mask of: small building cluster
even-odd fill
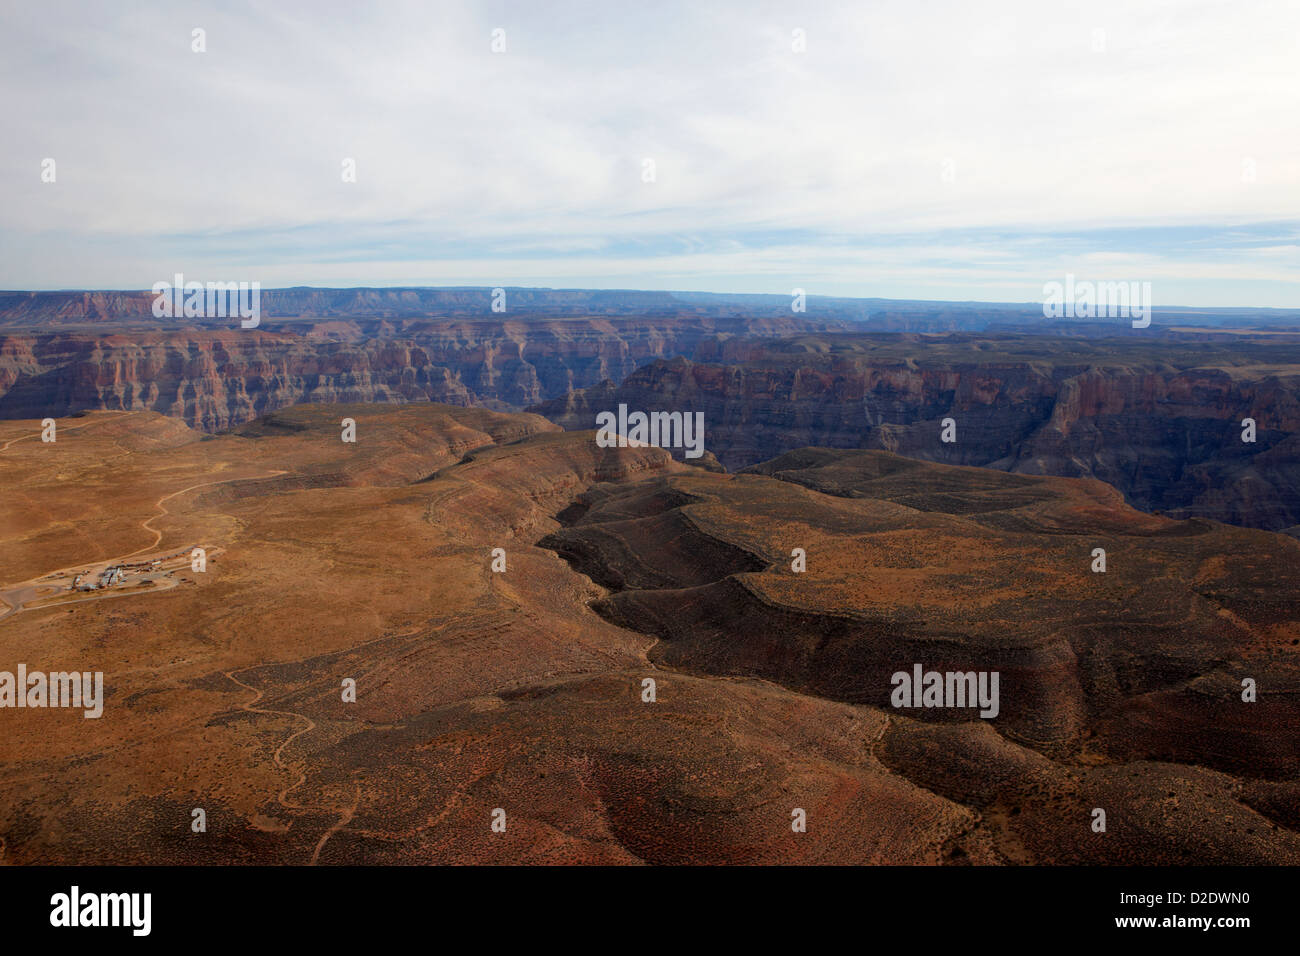
[[[73,580],[72,587],[74,591],[90,591],[114,586],[123,582],[125,573],[124,567],[120,565],[115,565],[106,568],[101,572],[97,581],[83,573],[77,574]]]

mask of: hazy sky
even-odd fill
[[[1041,299],[1043,283],[1065,276],[1151,281],[1156,304],[1300,306],[1300,2],[1296,0],[1087,0],[902,0],[898,2],[402,3],[373,0],[360,3],[6,3],[0,26],[0,288],[145,288],[170,276],[287,285],[516,285],[733,291],[1028,301]],[[343,159],[356,160],[356,183],[342,182]],[[194,28],[206,30],[206,53],[192,52]],[[55,183],[41,182],[44,159],[55,159]],[[505,52],[493,53],[493,30],[504,30]]]

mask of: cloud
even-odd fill
[[[553,286],[613,274],[652,288],[664,273],[748,287],[808,270],[865,295],[878,294],[881,264],[909,270],[917,282],[978,289],[991,245],[977,231],[1001,230],[1005,249],[1023,251],[1089,234],[1096,253],[1132,254],[1132,243],[1105,230],[1148,230],[1138,252],[1197,270],[1202,263],[1183,242],[1159,249],[1159,228],[1186,227],[1223,246],[1231,229],[1300,222],[1300,124],[1296,124],[1300,7],[1263,0],[1176,3],[1124,0],[1083,5],[1025,0],[987,5],[958,1],[869,5],[689,4],[604,7],[586,4],[267,4],[13,5],[0,16],[0,114],[9,144],[0,156],[0,284],[10,287],[143,286],[170,272],[294,275],[286,281],[343,283],[348,276],[488,276],[512,283],[516,267],[551,276]],[[1262,269],[1251,257],[1217,259],[1228,293],[1245,296]],[[1026,258],[1014,287],[1035,288],[1056,259],[1050,252]],[[1300,281],[1280,258],[1267,280],[1292,287],[1291,306]],[[903,244],[910,262],[886,256],[893,236],[926,238]],[[57,160],[57,183],[40,183],[42,158]],[[207,53],[190,51],[194,28],[206,30]],[[357,183],[341,182],[343,159],[356,160]],[[495,28],[505,30],[506,53],[490,50]],[[793,30],[804,30],[807,52],[793,52]],[[643,182],[644,160],[654,160],[655,182]]]

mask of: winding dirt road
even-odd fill
[[[305,771],[300,771],[296,781],[282,789],[277,796],[277,803],[291,811],[317,811],[326,810],[340,814],[340,818],[321,835],[308,865],[316,865],[327,841],[351,820],[359,804],[360,797],[359,784],[354,783],[356,790],[351,807],[326,807],[305,805],[288,799],[289,793],[304,783],[308,777]],[[254,693],[254,698],[241,706],[244,711],[258,714],[284,716],[305,722],[306,726],[294,732],[282,742],[273,755],[273,761],[280,769],[292,772],[282,759],[283,751],[297,738],[316,728],[316,723],[304,715],[296,712],[272,710],[255,706],[262,697],[264,692],[238,679],[233,671],[225,672],[226,677],[243,688]]]
[[[266,474],[222,479],[195,484],[160,497],[155,504],[156,513],[140,522],[142,528],[155,536],[153,542],[128,554],[93,562],[89,565],[94,569],[127,562],[138,555],[154,552],[162,542],[165,533],[152,526],[154,522],[171,514],[165,505],[170,500],[195,489],[239,481],[255,481],[287,474],[285,470],[276,470]],[[71,574],[88,566],[82,563],[52,571],[12,586],[0,589],[0,605],[5,605],[0,615],[2,621],[23,611],[26,604],[38,596],[36,589],[44,585],[54,576]],[[162,593],[175,587],[175,582],[170,582],[146,591],[104,589],[75,600],[58,602],[58,605],[128,596],[135,594]],[[67,589],[56,585],[53,594],[42,597],[48,597]]]
[[[141,527],[155,535],[155,541],[117,560],[122,561],[158,547],[163,539],[164,533],[152,527],[153,522],[171,514],[164,504],[173,498],[199,488],[239,481],[256,481],[288,474],[285,470],[277,470],[263,475],[229,478],[195,484],[159,498],[155,505],[159,512],[141,522]]]
[[[0,452],[6,451],[12,445],[22,441],[40,437],[42,430],[34,433],[18,437],[10,440],[0,447]],[[81,429],[100,422],[93,420],[80,425],[70,426],[58,426],[56,421],[56,440],[59,433]],[[128,411],[106,410],[96,414],[109,414],[113,415],[132,414]]]

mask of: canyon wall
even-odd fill
[[[1300,513],[1300,346],[1261,341],[1153,345],[1145,341],[1077,343],[1009,336],[999,338],[833,335],[721,343],[713,351],[714,362],[659,361],[639,369],[617,385],[610,381],[538,405],[531,409],[571,429],[593,429],[597,412],[626,404],[629,409],[704,412],[706,448],[730,469],[742,468],[804,446],[883,449],[913,458],[1027,474],[1098,478],[1120,489],[1130,503],[1143,510],[1212,518],[1252,527],[1294,532]],[[1255,442],[1243,442],[1243,421],[1255,420]],[[951,418],[956,441],[943,442],[944,420]]]
[[[624,378],[639,365],[662,357],[694,353],[701,344],[737,336],[787,335],[813,326],[793,318],[758,319],[642,317],[629,319],[547,319],[486,321],[351,319],[302,321],[255,329],[126,330],[70,331],[0,335],[0,419],[57,417],[81,410],[153,410],[181,419],[191,426],[211,432],[239,424],[266,412],[297,403],[427,401],[514,409],[610,378]]]

